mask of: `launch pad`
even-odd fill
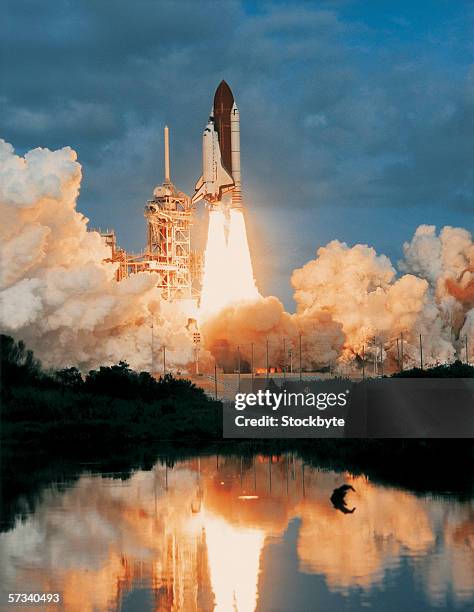
[[[240,155],[240,120],[239,111],[230,88],[226,82],[222,81],[215,92],[212,110],[202,136],[202,174],[195,186],[195,193],[191,198],[176,187],[170,179],[169,128],[164,127],[164,181],[154,189],[152,198],[146,202],[144,213],[147,225],[147,238],[145,251],[138,254],[128,253],[117,246],[114,232],[101,233],[111,251],[109,261],[119,264],[116,275],[118,282],[133,273],[144,272],[154,273],[163,299],[172,302],[189,303],[185,308],[190,313],[195,312],[199,302],[201,310],[214,311],[224,305],[223,298],[229,303],[233,300],[252,299],[259,295],[255,284],[248,246],[243,212]],[[209,225],[205,268],[202,254],[191,251],[191,231],[196,204],[203,200],[209,212]],[[227,216],[228,228],[228,239],[224,237],[224,212]],[[230,209],[224,202],[224,197],[229,201]]]
[[[192,210],[189,199],[186,195],[180,193],[170,184],[156,189],[153,199],[149,200],[145,208],[145,217],[147,221],[147,233],[148,237],[146,257],[151,271],[158,273],[157,287],[161,289],[163,298],[167,300],[190,299],[192,295],[191,254],[190,232],[192,220]],[[159,188],[163,191],[159,195],[155,195]]]
[[[168,301],[193,300],[197,303],[199,298],[202,263],[202,256],[191,249],[191,229],[195,207],[191,202],[191,198],[181,191],[171,182],[169,156],[169,130],[165,125],[164,136],[165,175],[163,183],[155,187],[152,198],[145,205],[144,214],[147,224],[147,244],[144,252],[137,254],[129,253],[117,247],[115,233],[109,230],[100,233],[111,250],[109,261],[119,264],[116,275],[118,282],[133,273],[144,272],[154,273],[157,277],[157,284],[163,298]]]
[[[146,203],[144,215],[147,221],[147,248],[146,257],[153,271],[159,274],[157,285],[161,290],[163,298],[169,301],[187,299],[198,298],[198,292],[193,290],[193,278],[191,262],[192,257],[191,248],[191,235],[192,215],[194,208],[189,197],[174,186],[170,178],[169,153],[169,132],[167,126],[164,130],[165,154],[165,174],[164,183],[154,189],[153,198]]]

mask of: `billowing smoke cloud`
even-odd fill
[[[341,363],[356,363],[363,350],[369,359],[375,352],[382,353],[387,371],[396,367],[399,354],[397,343],[403,333],[403,354],[406,367],[420,363],[419,336],[422,336],[425,365],[465,358],[466,339],[472,363],[474,354],[474,246],[469,231],[445,226],[438,235],[434,226],[420,226],[410,242],[404,245],[404,259],[399,263],[400,277],[388,258],[365,245],[348,246],[336,240],[319,249],[315,258],[291,275],[298,312],[289,315],[276,297],[260,297],[254,285],[250,262],[247,273],[250,298],[235,300],[202,322],[204,345],[225,368],[235,369],[238,346],[244,366],[250,363],[253,344],[255,368],[265,368],[267,346],[270,367],[299,366],[299,344],[301,336],[303,367],[313,369]],[[151,322],[153,317],[156,356],[165,344],[169,368],[184,368],[193,359],[192,341],[185,316],[173,305],[161,300],[154,275],[142,272],[117,283],[115,279],[116,264],[104,262],[110,254],[98,232],[87,232],[87,219],[75,210],[82,172],[74,151],[68,148],[53,152],[35,148],[23,157],[15,155],[12,146],[0,140],[0,201],[2,252],[0,330],[24,340],[48,366],[77,365],[83,369],[124,359],[137,369],[151,368]],[[248,255],[246,240],[240,240],[236,263]],[[200,352],[202,368],[213,367],[208,352]],[[225,265],[220,267],[230,280],[238,282]],[[213,289],[223,291],[218,278]],[[244,224],[239,233],[245,237]]]
[[[235,350],[238,345],[245,360],[249,361],[249,348],[253,342],[256,367],[266,367],[266,341],[269,343],[269,367],[289,367],[289,357],[283,353],[284,342],[299,360],[299,337],[301,333],[303,368],[319,368],[333,364],[357,365],[363,353],[368,360],[383,358],[385,371],[395,370],[402,355],[405,368],[420,364],[420,334],[422,339],[424,365],[448,362],[456,358],[466,359],[466,339],[472,362],[474,343],[474,248],[471,235],[465,229],[445,227],[438,236],[434,226],[419,226],[411,242],[404,244],[405,259],[398,266],[406,274],[399,276],[389,259],[366,245],[349,246],[336,240],[318,250],[316,258],[293,272],[291,280],[298,311],[293,315],[287,314],[278,299],[273,297],[233,304],[205,322],[203,328],[207,346],[219,361],[227,360],[227,367],[235,369]]]
[[[316,258],[294,272],[292,277],[298,314],[306,316],[321,310],[328,312],[334,319],[342,324],[346,339],[342,359],[349,359],[365,350],[371,352],[383,350],[384,358],[388,358],[388,366],[394,367],[398,359],[397,339],[403,334],[404,344],[403,356],[406,365],[420,364],[419,336],[422,336],[424,364],[450,361],[456,356],[465,358],[464,348],[466,336],[471,350],[474,339],[472,310],[474,278],[474,249],[471,235],[465,229],[445,227],[438,237],[434,226],[419,226],[411,242],[404,245],[405,258],[399,265],[400,270],[409,273],[397,278],[396,271],[388,258],[365,245],[357,245],[351,248],[337,240],[318,250]]]
[[[242,301],[226,307],[219,314],[203,322],[203,331],[207,346],[219,361],[229,369],[235,369],[235,350],[239,347],[242,359],[250,364],[253,344],[254,368],[266,368],[267,341],[268,347],[269,367],[281,368],[290,364],[290,351],[294,354],[295,369],[299,364],[299,335],[302,334],[302,351],[303,367],[308,368],[320,367],[336,361],[344,343],[344,336],[341,325],[333,320],[330,314],[320,311],[313,313],[309,316],[300,316],[287,313],[279,299],[272,296],[252,301]]]
[[[81,178],[81,167],[73,150],[68,147],[53,152],[39,147],[22,157],[15,155],[12,146],[0,139],[0,201],[2,253],[0,286],[1,292],[0,326],[2,331],[26,342],[47,366],[76,365],[84,369],[125,360],[138,369],[149,369],[151,364],[151,322],[154,317],[154,347],[158,353],[162,344],[167,346],[167,360],[170,367],[183,367],[192,357],[192,344],[184,316],[161,300],[154,275],[146,273],[133,275],[119,283],[115,281],[116,264],[103,262],[110,254],[99,233],[87,231],[87,219],[75,209]]]
[[[400,261],[400,269],[420,276],[428,281],[433,295],[443,314],[447,324],[453,328],[454,334],[458,335],[461,327],[469,313],[474,306],[474,246],[471,234],[463,228],[444,227],[438,237],[435,226],[422,225],[417,229],[411,242],[404,245],[404,261]]]
[[[301,345],[301,365],[307,369],[315,369],[335,363],[345,342],[341,324],[334,321],[329,313],[319,310],[301,316],[287,313],[279,299],[273,296],[261,297],[256,285],[247,237],[245,217],[240,210],[230,208],[227,221],[223,210],[211,210],[209,214],[208,240],[205,255],[205,265],[200,310],[200,321],[205,340],[205,345],[220,366],[226,371],[235,371],[239,361],[244,372],[253,366],[256,370],[269,368],[292,369],[293,355],[299,367]],[[228,227],[228,241],[225,236],[226,222]]]

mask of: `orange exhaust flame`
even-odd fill
[[[204,274],[200,308],[201,317],[205,319],[221,310],[227,305],[242,301],[254,301],[261,297],[255,283],[248,243],[244,217],[241,210],[231,209],[227,219],[222,210],[210,210],[209,217],[208,237],[205,253]],[[226,224],[228,228],[228,235],[226,241]]]

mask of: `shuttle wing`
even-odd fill
[[[201,176],[198,180],[195,185],[195,190],[200,190],[204,182],[204,179],[202,175]]]
[[[198,181],[195,186],[195,193],[192,197],[191,200],[192,204],[194,204],[199,201],[205,198],[206,194],[206,186],[204,182],[202,175],[201,177]]]

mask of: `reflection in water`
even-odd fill
[[[224,519],[212,515],[204,519],[210,574],[210,580],[215,599],[216,609],[220,612],[226,612],[234,609],[234,605],[238,610],[250,611],[255,609],[257,598],[257,584],[260,555],[263,546],[265,533],[261,530],[232,525]]]
[[[324,601],[324,609],[339,609],[342,601],[349,610],[373,603],[385,592],[385,597],[403,589],[415,608],[426,609],[436,606],[470,608],[474,594],[474,513],[472,504],[443,498],[419,497],[405,491],[373,484],[365,478],[311,469],[293,456],[278,458],[205,457],[181,462],[172,469],[158,463],[151,472],[137,471],[126,482],[109,476],[83,475],[76,484],[64,492],[53,486],[46,490],[35,512],[9,532],[0,535],[0,582],[6,592],[37,591],[62,591],[67,611],[126,610],[206,610],[231,611],[315,609],[315,601]],[[331,504],[331,494],[345,483],[351,486],[344,491],[348,508],[358,507],[356,513],[342,513]],[[294,544],[290,536],[291,524],[297,529]],[[144,591],[149,599],[135,598]]]

